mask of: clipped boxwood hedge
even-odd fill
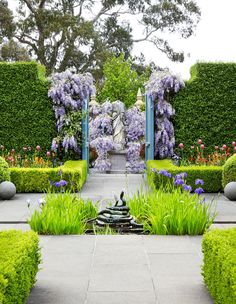
[[[233,181],[236,181],[236,154],[235,154],[229,158],[226,162],[223,167],[222,181],[223,189],[229,182]]]
[[[11,230],[9,231],[0,231],[0,304],[18,304],[25,303],[31,289],[35,283],[36,275],[38,271],[38,266],[40,262],[39,241],[38,235],[33,231],[25,232]]]
[[[212,150],[215,145],[229,144],[236,139],[236,91],[235,87],[236,81],[236,63],[198,63],[191,68],[191,79],[186,82],[186,86],[173,98],[173,106],[176,110],[176,114],[174,118],[175,136],[177,145],[182,142],[187,146],[191,146],[200,137],[206,146],[205,152]]]
[[[10,180],[10,174],[9,167],[6,161],[1,157],[0,158],[0,183],[4,181],[6,181]]]
[[[48,92],[49,82],[44,78],[45,70],[43,66],[39,65],[35,62],[28,62],[6,63],[0,63],[0,111],[1,115],[0,124],[0,144],[4,145],[7,149],[13,148],[17,150],[21,149],[24,146],[36,147],[36,145],[40,145],[44,151],[51,147],[51,141],[55,134],[55,119],[51,100],[48,97]]]
[[[204,255],[204,263],[202,268],[204,280],[207,287],[213,299],[215,304],[232,304],[236,303],[236,228],[225,230],[213,230],[205,234],[203,238],[202,244],[202,248]]]
[[[11,180],[15,185],[18,193],[31,192],[45,192],[49,187],[50,181],[55,182],[63,179],[69,182],[73,182],[72,189],[75,190],[80,190],[85,182],[87,177],[87,161],[67,161],[63,166],[55,168],[10,168]],[[71,188],[71,184],[68,182],[67,190]]]
[[[173,175],[180,174],[178,173],[186,172],[188,176],[186,179],[187,184],[192,186],[193,190],[200,186],[195,186],[195,179],[204,179],[204,185],[203,187],[205,192],[217,192],[222,191],[222,167],[216,166],[175,166],[171,160],[166,159],[164,160],[151,160],[147,161],[147,168],[148,180],[149,184],[154,184],[157,189],[159,187],[160,179],[160,175],[159,175],[151,170],[154,169],[158,170],[164,169],[168,171]]]

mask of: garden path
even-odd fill
[[[201,245],[201,236],[197,237],[118,235],[83,235],[81,236],[40,236],[43,263],[37,278],[37,282],[29,297],[28,304],[108,304],[140,304],[200,304],[206,304],[213,303],[202,282],[200,266],[202,262]],[[81,192],[82,197],[101,201],[102,205],[113,200],[114,194],[118,195],[123,189],[127,195],[131,195],[140,188],[145,189],[143,176],[139,175],[114,175],[91,175]],[[28,230],[29,226],[25,224],[17,224],[13,221],[26,221],[30,214],[37,206],[37,201],[43,194],[17,194],[13,200],[0,202],[0,229],[19,229]],[[206,194],[206,200],[211,201],[212,197],[216,196],[218,214],[217,220],[222,223],[226,221],[236,221],[236,202],[230,202],[222,195]],[[216,224],[220,229],[234,225]],[[32,204],[29,210],[26,202],[29,198]]]
[[[121,235],[100,235],[94,236],[86,235],[81,236],[40,236],[43,256],[42,268],[38,275],[36,286],[34,287],[28,300],[28,304],[140,304],[209,304],[213,303],[202,281],[200,266],[202,262],[201,245],[201,237],[155,236]]]

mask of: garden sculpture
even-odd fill
[[[112,116],[113,136],[113,140],[115,147],[116,150],[119,151],[124,150],[125,142],[125,128],[124,124],[125,116],[125,109],[124,104],[120,101],[118,100],[112,103]]]
[[[115,197],[114,195],[115,201],[115,205],[111,207],[107,207],[103,210],[99,212],[97,218],[91,220],[88,222],[95,222],[96,226],[102,228],[110,227],[119,233],[133,233],[142,234],[143,232],[143,225],[141,224],[136,223],[134,217],[130,215],[129,210],[130,210],[128,206],[126,206],[126,202],[124,198],[124,193],[122,190],[119,200],[116,195]]]

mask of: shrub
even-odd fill
[[[6,161],[1,157],[0,158],[0,184],[2,181],[6,181],[10,180],[10,174],[8,165]]]
[[[215,304],[231,304],[236,303],[236,228],[225,230],[213,230],[205,234],[203,238],[202,244],[202,248],[204,255],[204,263],[202,268],[204,280],[207,287],[213,299]]]
[[[31,228],[41,234],[51,234],[55,235],[62,234],[83,234],[86,229],[86,221],[90,218],[94,218],[97,214],[97,209],[90,200],[86,202],[80,198],[75,194],[71,194],[69,191],[64,193],[49,193],[45,195],[45,202],[41,206],[41,210],[36,210],[32,215],[29,221]]]
[[[236,154],[235,154],[228,159],[223,167],[222,182],[223,189],[229,182],[233,181],[236,181]]]
[[[183,143],[187,146],[192,145],[196,138],[201,138],[206,146],[206,151],[211,151],[214,146],[220,143],[229,145],[233,141],[235,141],[236,111],[236,92],[235,88],[236,78],[236,63],[198,63],[191,68],[191,79],[186,82],[186,86],[173,98],[173,106],[176,111],[174,122],[176,143]]]
[[[7,149],[13,148],[17,150],[23,146],[29,146],[34,147],[40,144],[44,151],[51,147],[51,141],[54,136],[55,120],[51,100],[47,97],[49,84],[44,77],[45,72],[44,67],[34,62],[29,62],[27,63],[21,62],[15,63],[0,63],[0,111],[1,115],[0,124],[0,144],[4,145]]]
[[[99,95],[99,100],[103,101],[108,98],[112,101],[119,100],[125,103],[125,105],[127,108],[131,106],[136,102],[136,97],[138,92],[139,86],[143,90],[144,83],[147,79],[149,75],[144,73],[142,76],[138,76],[137,72],[132,69],[132,61],[125,61],[123,54],[118,57],[114,57],[110,59],[106,62],[104,66],[104,70],[105,82],[100,94]]]
[[[24,304],[30,292],[30,290],[34,285],[39,263],[40,263],[39,242],[38,235],[34,232],[25,232],[10,230],[12,231],[0,231],[0,303],[5,304]]]
[[[69,182],[73,182],[72,184],[68,183],[67,189],[75,190],[80,190],[86,180],[87,176],[87,161],[68,161],[63,166],[55,168],[10,168],[11,180],[16,186],[17,192],[45,192],[49,188],[50,182],[55,182],[63,179]]]
[[[194,189],[196,189],[195,180],[198,179],[202,179],[204,182],[204,192],[217,192],[222,191],[222,167],[218,166],[181,166],[179,167],[174,165],[171,160],[165,159],[167,160],[149,160],[147,163],[147,168],[148,180],[149,184],[153,184],[158,189],[160,186],[160,175],[152,171],[158,171],[162,169],[168,170],[171,174],[175,175],[184,172],[188,175],[186,179],[187,183]]]

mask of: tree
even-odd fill
[[[124,54],[121,54],[118,58],[114,57],[110,59],[105,63],[104,68],[104,83],[100,93],[98,89],[98,98],[101,102],[108,98],[112,101],[119,100],[125,103],[127,108],[131,106],[135,103],[137,94],[139,88],[144,89],[144,82],[148,80],[151,71],[150,71],[149,67],[140,75],[132,68],[133,64],[132,60],[125,61]]]
[[[31,59],[26,49],[18,43],[12,39],[8,40],[10,41],[5,42],[1,45],[0,52],[0,61],[14,62],[15,61],[30,61]]]
[[[22,44],[26,46],[36,57],[38,61],[46,66],[48,73],[57,70],[62,71],[71,66],[77,67],[79,71],[99,69],[112,52],[118,56],[122,51],[127,59],[134,43],[145,41],[152,43],[160,50],[173,60],[183,61],[183,54],[175,52],[165,39],[161,38],[164,32],[179,33],[182,37],[187,38],[193,33],[200,16],[200,11],[194,0],[159,0],[155,1],[149,0],[102,0],[98,1],[92,0],[14,0],[17,13],[13,12],[16,18],[12,19],[12,14],[6,6],[6,1],[0,0],[4,5],[4,13],[0,15],[0,20],[2,28],[1,34],[6,35],[10,34]],[[140,25],[140,37],[134,37],[131,26],[127,19],[132,15]],[[6,29],[9,23],[14,31]]]

